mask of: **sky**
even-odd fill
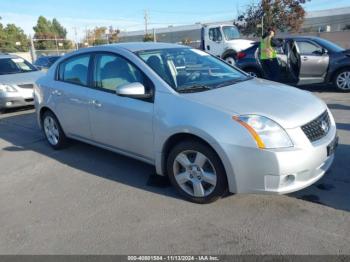
[[[84,36],[86,29],[92,28],[96,26],[111,26],[118,28],[122,31],[130,31],[144,29],[144,14],[146,10],[149,18],[149,29],[170,26],[193,24],[197,22],[209,22],[227,20],[235,18],[238,12],[244,12],[246,5],[259,0],[175,0],[171,1],[167,0],[0,0],[0,14],[3,24],[14,23],[22,28],[26,34],[34,34],[32,27],[36,24],[38,16],[42,15],[50,19],[55,18],[68,30],[68,38],[79,40]],[[307,11],[311,11],[350,6],[349,0],[312,0],[304,6]]]

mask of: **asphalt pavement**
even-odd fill
[[[340,142],[333,167],[324,177],[313,186],[293,194],[283,196],[261,195],[231,195],[209,205],[197,205],[183,200],[165,180],[154,177],[154,168],[144,163],[78,142],[72,143],[67,149],[60,151],[53,151],[45,141],[36,123],[34,109],[10,111],[0,115],[0,254],[350,254],[350,95],[327,91],[314,91],[315,94],[326,101],[334,115],[337,123]]]

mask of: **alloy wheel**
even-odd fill
[[[173,170],[175,179],[178,185],[188,194],[194,197],[205,197],[211,194],[214,190],[216,186],[217,182],[217,176],[216,171],[213,165],[209,159],[203,154],[199,152],[190,150],[192,151],[184,151],[178,154],[175,159],[173,165]]]
[[[59,130],[56,121],[50,116],[46,116],[44,120],[44,129],[47,139],[51,145],[57,145],[59,141]]]
[[[346,91],[350,90],[350,71],[345,71],[341,73],[337,76],[336,83],[338,88],[342,90],[346,90]]]

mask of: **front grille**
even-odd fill
[[[21,88],[30,89],[33,89],[33,84],[23,84],[21,85],[17,85]]]
[[[303,131],[308,138],[311,142],[314,142],[326,136],[329,131],[330,127],[330,119],[327,110],[318,117],[305,125],[301,127]]]

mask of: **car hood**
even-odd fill
[[[253,79],[232,85],[208,91],[189,94],[185,94],[189,99],[204,105],[213,107],[235,115],[255,114],[267,117],[278,123],[285,128],[293,128],[301,126],[309,122],[317,117],[325,111],[327,107],[323,101],[309,92],[300,90],[293,87],[278,83],[260,79]]]
[[[11,85],[26,84],[35,83],[38,78],[39,78],[46,74],[45,73],[40,71],[33,71],[35,72],[20,73],[16,74],[0,75],[0,84],[13,84]]]

